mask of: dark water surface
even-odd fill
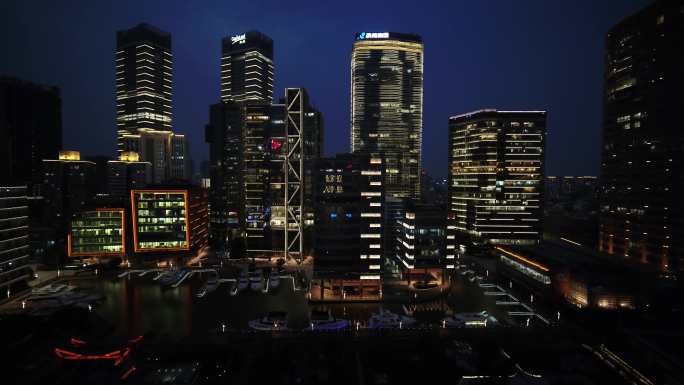
[[[359,322],[364,325],[372,313],[382,308],[403,314],[408,313],[423,323],[429,323],[437,325],[446,312],[469,312],[487,310],[496,316],[501,316],[501,309],[497,309],[492,300],[482,295],[482,289],[460,277],[455,277],[448,294],[440,298],[424,301],[420,298],[394,298],[384,303],[339,303],[331,304],[309,303],[304,291],[294,291],[291,280],[281,280],[280,287],[265,294],[247,289],[232,297],[229,293],[232,283],[221,284],[218,288],[201,299],[195,296],[207,277],[196,276],[176,288],[164,288],[150,277],[112,278],[97,278],[77,281],[77,285],[92,288],[106,297],[93,311],[114,325],[114,335],[128,337],[153,332],[175,338],[194,336],[205,336],[225,324],[232,329],[248,329],[247,322],[271,311],[287,311],[290,329],[306,328],[311,309],[330,310],[336,317],[346,319],[355,324]]]

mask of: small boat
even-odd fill
[[[488,315],[486,311],[481,312],[467,313],[461,313],[446,317],[442,321],[442,327],[449,328],[466,328],[487,327],[488,322],[496,322],[495,318]]]
[[[251,273],[250,274],[249,278],[250,288],[254,291],[258,291],[263,289],[264,283],[263,274],[261,270],[256,270]]]
[[[183,277],[186,271],[182,270],[172,270],[167,272],[158,279],[158,282],[163,286],[171,286],[179,282]]]
[[[266,331],[281,331],[288,330],[287,325],[287,313],[285,312],[273,311],[275,312],[270,312],[265,316],[248,322],[249,327],[255,330]]]
[[[414,326],[417,322],[414,318],[407,316],[394,313],[390,312],[391,311],[380,310],[380,312],[372,314],[369,321],[369,327],[373,329],[401,329],[405,327],[409,327]]]
[[[310,327],[304,330],[319,331],[333,331],[345,329],[349,326],[349,322],[344,319],[337,319],[328,311],[312,311],[310,318]]]
[[[218,285],[219,285],[218,276],[213,274],[212,274],[202,289],[200,289],[196,295],[197,298],[202,298],[207,294],[217,289]]]
[[[246,270],[242,270],[236,284],[236,287],[237,291],[241,291],[245,289],[249,286],[249,278]]]
[[[274,289],[278,287],[280,282],[280,273],[277,268],[273,268],[270,272],[269,277],[269,288],[273,288]]]

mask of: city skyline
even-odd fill
[[[447,123],[449,116],[480,108],[519,109],[546,109],[549,115],[548,174],[597,174],[600,155],[601,83],[603,41],[608,28],[625,15],[636,12],[646,1],[600,5],[586,13],[587,4],[565,5],[536,4],[524,11],[505,4],[486,15],[481,7],[458,9],[457,16],[477,19],[486,16],[510,24],[506,34],[491,32],[477,23],[468,22],[457,28],[457,22],[429,23],[438,8],[432,7],[431,14],[408,19],[408,13],[399,7],[395,16],[374,17],[373,6],[353,23],[341,21],[332,26],[309,20],[306,15],[317,8],[295,8],[294,13],[302,16],[303,23],[271,22],[284,12],[280,7],[265,7],[263,17],[249,17],[257,10],[239,4],[224,16],[208,15],[208,9],[171,5],[160,12],[145,5],[134,16],[118,11],[95,26],[87,38],[69,29],[40,34],[52,21],[45,20],[26,33],[25,39],[12,39],[13,32],[23,30],[14,26],[28,16],[20,4],[6,5],[16,17],[8,22],[9,38],[0,45],[17,54],[0,66],[0,72],[60,87],[64,106],[64,148],[79,150],[87,155],[100,154],[113,156],[113,119],[116,106],[110,91],[114,82],[111,64],[115,31],[146,22],[169,32],[174,40],[174,130],[189,136],[192,156],[197,165],[207,158],[202,129],[207,117],[206,106],[219,100],[221,39],[257,28],[273,38],[276,67],[274,86],[276,90],[289,86],[306,87],[315,98],[315,105],[327,118],[326,156],[348,151],[350,133],[348,62],[355,31],[397,31],[421,34],[425,43],[425,102],[423,132],[423,169],[438,177],[446,177]],[[67,49],[71,44],[73,49],[87,47],[88,67],[77,71],[57,54],[50,67],[29,52],[49,52],[55,48]],[[201,28],[192,29],[172,22],[180,13],[204,21]],[[569,14],[583,17],[583,28],[556,28]],[[567,143],[578,146],[587,156],[576,159]],[[100,6],[78,8],[86,20]],[[50,47],[38,48],[37,35],[50,42]],[[89,39],[97,39],[100,45],[90,50]],[[476,92],[457,91],[471,89],[472,81],[479,85]],[[578,41],[583,44],[569,46],[562,41]],[[236,12],[242,15],[237,22],[230,22]],[[91,103],[83,109],[83,99]],[[519,46],[515,39],[527,43]],[[541,16],[544,23],[535,22]],[[344,13],[336,19],[344,20]]]

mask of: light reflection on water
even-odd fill
[[[413,299],[390,303],[361,303],[309,304],[303,292],[293,292],[291,280],[282,280],[280,287],[265,294],[247,289],[235,296],[228,295],[231,284],[223,284],[203,298],[196,298],[195,294],[206,278],[196,277],[177,288],[163,288],[148,277],[127,279],[100,279],[89,282],[83,286],[90,286],[105,296],[103,303],[94,310],[114,325],[114,334],[126,337],[152,332],[177,338],[195,335],[206,335],[224,322],[228,328],[247,329],[247,322],[271,311],[287,311],[290,328],[297,329],[307,327],[310,309],[329,310],[338,318],[345,318],[354,324],[358,321],[363,325],[373,312],[377,312],[381,307],[401,314],[415,309]],[[418,312],[413,315],[421,322],[438,323],[445,311],[466,312],[486,310],[496,315],[497,310],[490,301],[486,300],[478,288],[457,278],[448,297],[444,300],[432,301],[425,305],[418,305]]]

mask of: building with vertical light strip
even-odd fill
[[[245,33],[227,37],[222,40],[221,75],[221,100],[241,102],[254,100],[259,101],[271,102],[273,97],[273,81],[274,77],[273,54],[273,40],[259,31],[249,31]]]
[[[540,240],[542,232],[544,156],[546,125],[546,111],[499,111],[490,109],[477,111],[451,117],[449,121],[449,192],[446,259],[452,259],[457,252],[471,242],[478,244],[537,244]]]
[[[142,131],[172,131],[172,67],[171,38],[170,34],[147,24],[140,24],[130,29],[118,31],[116,38],[116,113],[118,148],[119,153],[125,151],[123,138],[124,134],[136,134]]]
[[[423,40],[417,35],[388,32],[378,33],[361,32],[356,34],[351,57],[351,152],[369,155],[380,154],[385,158],[385,189],[387,198],[419,198],[420,190],[423,96]]]
[[[339,154],[334,157],[318,159],[314,172],[315,230],[314,235],[314,287],[311,294],[313,300],[326,300],[379,299],[383,261],[383,239],[384,235],[383,214],[384,195],[383,186],[383,168],[382,159],[352,154]],[[357,296],[342,294],[347,292],[355,292]]]
[[[617,258],[639,262],[661,270],[684,270],[684,136],[682,132],[684,112],[682,67],[684,63],[684,15],[681,1],[657,1],[617,24],[608,32],[605,43],[603,113],[603,140],[599,196],[599,250]]]

